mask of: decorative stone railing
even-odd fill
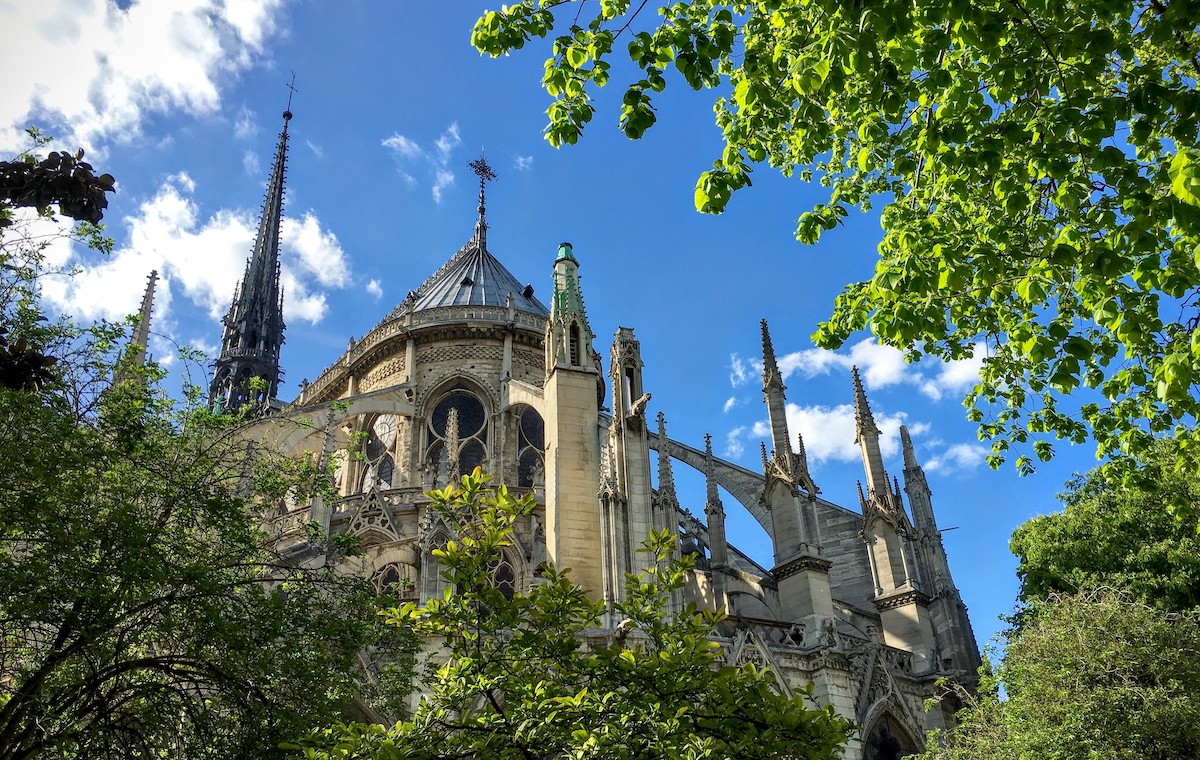
[[[424,326],[434,324],[452,324],[456,322],[483,321],[515,325],[539,332],[545,329],[545,319],[531,313],[515,310],[510,321],[508,309],[503,307],[462,305],[451,307],[440,307],[401,315],[381,322],[347,350],[342,357],[305,388],[303,395],[304,400],[320,398],[330,385],[344,377],[346,371],[362,357],[386,342]]]
[[[306,505],[265,521],[265,528],[269,541],[292,532],[301,530],[305,524],[311,520],[311,505]],[[414,487],[404,487],[391,489],[379,489],[379,498],[392,509],[400,509],[413,508],[420,504],[428,503],[429,499],[425,495],[425,489]],[[334,502],[330,514],[331,522],[339,522],[350,518],[372,494],[367,492],[341,498]],[[508,491],[517,498],[529,494],[538,495],[538,489],[526,487],[509,487]]]

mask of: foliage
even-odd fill
[[[48,239],[26,236],[13,218],[13,209],[33,208],[42,219],[54,221],[55,211],[83,223],[66,234],[101,250],[110,246],[98,226],[107,203],[106,193],[114,191],[114,178],[107,174],[96,176],[91,165],[82,161],[82,148],[75,155],[57,151],[42,159],[34,151],[51,140],[33,127],[28,132],[33,144],[31,150],[21,153],[14,161],[0,161],[0,242],[0,387],[18,390],[38,390],[54,378],[53,366],[59,360],[46,351],[46,342],[72,330],[63,324],[47,329],[38,324],[43,319],[36,303],[36,278],[41,271]]]
[[[1197,533],[1197,520],[1200,516],[1200,489],[1195,466],[1181,471],[1174,466],[1180,455],[1171,441],[1162,441],[1148,454],[1145,475],[1156,483],[1152,489],[1117,483],[1100,469],[1074,479],[1063,496],[1064,511],[1034,518],[1021,525],[1013,535],[1011,547],[1020,560],[1021,600],[1027,603],[1046,598],[1053,593],[1070,593],[1102,586],[1118,588],[1144,604],[1166,610],[1200,609],[1200,537]]]
[[[555,146],[576,141],[593,114],[590,92],[608,82],[621,43],[633,64],[620,115],[620,128],[635,140],[656,122],[653,97],[665,88],[672,69],[693,89],[720,89],[714,108],[726,147],[695,185],[698,210],[718,214],[759,163],[829,188],[827,199],[799,216],[797,238],[808,244],[839,225],[851,208],[882,202],[884,235],[872,279],[849,285],[815,335],[818,345],[833,349],[866,326],[882,341],[916,355],[960,360],[987,344],[981,382],[966,398],[982,437],[992,439],[994,467],[1018,444],[1020,472],[1033,470],[1033,457],[1050,458],[1053,439],[1096,440],[1101,453],[1141,453],[1150,437],[1173,430],[1193,442],[1200,405],[1200,148],[1196,137],[1200,119],[1200,36],[1191,4],[1177,0],[882,0],[870,3],[823,0],[685,0],[668,4],[607,0],[589,5],[568,0],[524,0],[483,15],[472,33],[476,48],[496,57],[557,31],[542,82],[553,101],[545,136]]]
[[[110,388],[100,399],[98,419],[81,423],[60,395],[0,391],[0,460],[6,486],[0,498],[0,757],[139,757],[166,753],[180,757],[273,756],[277,744],[334,718],[355,689],[355,656],[375,636],[374,601],[365,580],[341,577],[314,557],[289,559],[263,547],[254,502],[257,489],[247,470],[248,447],[220,420],[199,409],[183,420],[171,416],[171,404],[142,382],[128,380]]]
[[[690,563],[671,559],[674,538],[663,532],[646,542],[657,561],[645,575],[627,577],[625,601],[614,604],[615,629],[603,630],[604,605],[590,600],[565,572],[548,567],[529,591],[507,596],[489,583],[491,569],[510,542],[515,522],[534,508],[531,497],[514,498],[503,486],[493,492],[485,486],[490,478],[477,470],[455,487],[430,493],[441,513],[459,534],[437,555],[452,590],[420,607],[411,602],[388,613],[391,624],[411,627],[434,647],[423,690],[426,695],[412,720],[390,728],[378,725],[339,725],[310,740],[306,756],[325,758],[519,758],[542,757],[611,758],[838,757],[850,727],[830,709],[808,709],[805,695],[787,699],[772,692],[773,676],[750,665],[725,666],[718,646],[708,638],[721,615],[688,607],[676,616],[669,612],[669,597],[682,585]]]
[[[958,727],[933,739],[921,760],[1074,760],[1078,758],[1103,758],[1107,760],[1167,760],[1195,756],[1200,737],[1200,617],[1196,612],[1165,613],[1110,589],[1072,596],[1052,595],[1036,602],[1030,624],[1012,635],[996,678],[985,679],[977,699],[963,695],[969,706],[958,714]],[[997,688],[1001,683],[1008,697],[1001,701]]]
[[[317,462],[286,463],[246,442],[239,417],[211,415],[193,388],[179,405],[159,391],[160,368],[130,364],[122,326],[101,323],[84,328],[44,318],[38,304],[37,282],[44,273],[44,247],[12,225],[0,239],[0,336],[17,335],[7,355],[27,362],[27,373],[13,372],[0,387],[0,626],[0,758],[174,757],[189,758],[270,757],[282,754],[277,745],[335,719],[352,695],[360,694],[357,656],[368,642],[404,658],[413,641],[393,629],[379,646],[382,625],[367,581],[334,572],[335,541],[314,542],[285,556],[264,543],[261,511],[274,512],[284,494],[299,500],[330,486]],[[408,672],[400,668],[368,691],[384,705],[411,688]]]
[[[115,190],[115,178],[109,174],[96,175],[92,166],[83,160],[84,151],[80,149],[74,154],[63,151],[56,151],[43,158],[26,152],[13,161],[0,161],[0,228],[11,226],[11,220],[5,210],[15,207],[33,207],[41,214],[49,213],[52,205],[63,215],[79,221],[98,224],[108,203],[106,194]],[[36,130],[30,130],[31,137],[39,144],[46,142]]]

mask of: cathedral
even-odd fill
[[[814,696],[860,727],[845,752],[850,759],[887,760],[922,749],[926,732],[952,721],[950,706],[922,707],[943,677],[970,686],[980,660],[970,621],[952,577],[934,514],[931,493],[907,430],[902,428],[902,481],[889,476],[867,396],[855,370],[851,385],[865,476],[853,509],[826,501],[809,471],[803,440],[789,431],[785,415],[785,389],[765,320],[761,325],[764,397],[770,424],[770,450],[763,445],[761,472],[715,458],[710,443],[671,440],[666,428],[671,388],[644,389],[642,349],[633,329],[617,326],[605,358],[588,317],[580,275],[588,256],[565,243],[546,255],[553,272],[544,302],[488,250],[484,182],[494,176],[484,160],[471,163],[480,180],[478,215],[467,242],[381,319],[290,402],[277,400],[284,333],[278,252],[290,114],[286,111],[256,241],[230,306],[209,392],[214,409],[256,405],[264,414],[262,441],[289,455],[319,455],[335,465],[337,500],[287,505],[266,527],[278,547],[303,547],[307,523],[359,536],[364,550],[353,570],[420,603],[446,591],[433,551],[455,537],[423,494],[479,467],[521,494],[532,493],[538,505],[493,573],[496,586],[511,593],[533,585],[544,562],[571,568],[574,581],[599,600],[619,600],[625,574],[645,569],[648,555],[635,551],[651,530],[671,530],[697,561],[683,600],[730,612],[716,638],[730,663],[768,667],[785,695],[814,684]],[[763,566],[725,540],[726,509],[747,509],[773,543],[772,565]],[[687,503],[675,491],[674,468],[692,467],[705,475],[704,502]],[[311,421],[307,426],[284,424],[289,417]]]

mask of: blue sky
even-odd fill
[[[639,142],[630,142],[617,131],[620,67],[580,145],[555,151],[540,137],[549,100],[539,85],[546,45],[493,61],[469,46],[470,28],[489,3],[280,0],[160,0],[136,2],[0,0],[0,24],[9,40],[0,54],[8,74],[0,98],[0,154],[20,151],[24,126],[35,124],[119,179],[106,219],[117,250],[107,259],[56,245],[54,259],[81,272],[45,281],[46,302],[81,319],[118,318],[135,310],[150,269],[161,271],[151,351],[169,362],[175,343],[211,350],[250,246],[292,76],[296,72],[284,235],[287,336],[283,398],[320,372],[471,237],[478,189],[465,163],[484,149],[501,178],[488,189],[489,247],[517,277],[545,295],[558,242],[573,242],[598,351],[605,357],[617,326],[633,327],[641,342],[652,415],[663,410],[671,437],[699,446],[710,432],[719,455],[757,469],[766,412],[761,400],[759,319],[767,318],[786,379],[792,432],[804,434],[816,482],[828,499],[855,509],[862,468],[854,443],[850,367],[859,365],[880,427],[889,474],[901,475],[897,425],[908,424],[932,488],[950,560],[982,643],[996,631],[1018,588],[1006,542],[1013,528],[1031,515],[1051,511],[1066,478],[1094,464],[1091,448],[1059,446],[1059,457],[1028,479],[989,470],[960,398],[973,381],[975,365],[910,364],[862,334],[837,353],[814,350],[809,338],[844,283],[870,276],[880,231],[876,213],[859,214],[811,248],[793,241],[794,219],[822,196],[822,188],[779,177],[763,166],[719,218],[696,214],[692,201],[695,179],[720,153],[719,133],[712,123],[712,93],[694,93],[675,80],[658,99],[660,122]],[[771,558],[766,538],[748,516],[730,515],[731,539],[763,563]],[[702,480],[677,468],[683,502],[699,515],[704,499]]]

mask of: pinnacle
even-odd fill
[[[872,433],[877,436],[880,432],[873,418],[857,366],[853,366],[852,371],[854,394],[855,412],[857,432],[860,436],[863,432]]]

